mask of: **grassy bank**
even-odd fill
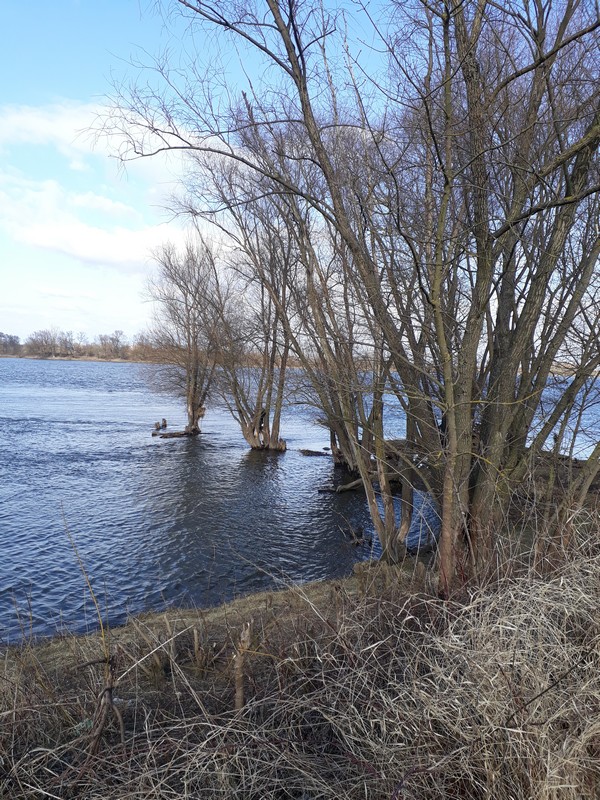
[[[244,798],[428,800],[445,798],[591,800],[600,796],[600,550],[596,541],[583,545],[570,564],[546,579],[528,573],[453,603],[442,604],[427,593],[427,578],[420,571],[363,566],[352,579],[251,596],[218,609],[142,616],[117,630],[80,638],[64,638],[4,651],[0,685],[0,796],[8,798]]]

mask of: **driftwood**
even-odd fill
[[[160,433],[159,438],[165,439],[176,438],[193,437],[199,434],[199,432],[175,431],[176,432]]]
[[[363,488],[363,482],[361,477],[352,481],[336,486],[327,486],[318,488],[318,493],[326,494],[331,493],[333,494],[338,493],[343,493],[349,491],[356,491]],[[376,482],[377,476],[375,475],[371,475],[371,480]]]
[[[336,487],[335,492],[338,493],[342,493],[348,491],[352,491],[357,490],[363,487],[363,482],[361,477],[348,483],[342,484]]]

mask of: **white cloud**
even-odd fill
[[[68,198],[69,205],[78,208],[84,208],[101,211],[111,215],[122,215],[122,214],[138,216],[138,212],[132,207],[122,202],[113,200],[111,198],[91,192],[76,194],[71,194]]]
[[[14,237],[22,243],[46,250],[63,254],[89,264],[110,266],[123,271],[136,271],[145,270],[151,250],[167,240],[171,231],[166,225],[150,226],[132,230],[121,227],[103,229],[89,225],[75,218],[59,223],[36,223],[14,229]]]
[[[12,105],[0,107],[0,147],[8,147],[19,144],[43,145],[48,144],[52,145],[65,155],[70,155],[76,152],[89,153],[91,149],[89,141],[85,135],[95,119],[99,109],[98,104],[66,102],[37,107],[22,105]]]
[[[71,286],[62,286],[59,290],[54,286],[39,283],[36,288],[37,293],[46,298],[50,297],[55,298],[59,298],[67,300],[94,300],[96,296],[95,292],[81,290],[80,288],[74,288]]]
[[[134,332],[144,326],[149,310],[142,302],[141,294],[149,269],[152,250],[169,241],[179,244],[186,237],[179,224],[166,223],[167,216],[161,209],[175,189],[183,158],[178,154],[132,162],[123,167],[117,159],[110,158],[112,142],[101,138],[94,142],[89,131],[102,107],[98,104],[65,101],[37,108],[29,106],[0,106],[0,265],[12,265],[4,276],[0,308],[6,329],[26,337],[32,330],[55,324],[63,329],[86,330],[90,336],[100,331],[121,328]]]
[[[158,188],[162,198],[172,192],[183,169],[183,155],[179,152],[160,154],[154,157],[134,160],[123,165],[116,156],[118,145],[117,139],[99,135],[94,131],[97,121],[107,114],[107,108],[100,103],[85,103],[66,100],[42,106],[12,105],[0,106],[0,150],[9,151],[16,146],[50,146],[67,159],[68,168],[76,173],[90,170],[90,161],[103,161],[105,167],[116,180],[118,174],[124,182],[141,181]]]
[[[125,272],[145,271],[151,251],[167,240],[179,240],[183,235],[178,227],[164,223],[150,224],[144,222],[142,214],[131,205],[91,191],[82,193],[68,190],[55,180],[36,181],[26,178],[0,173],[0,226],[13,241],[47,251],[60,253],[88,264],[105,265]]]
[[[84,160],[76,158],[72,158],[69,163],[69,169],[75,172],[90,172],[90,165],[85,162]]]

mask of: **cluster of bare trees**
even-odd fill
[[[147,331],[140,332],[129,341],[122,330],[117,330],[110,334],[101,334],[90,340],[85,332],[64,331],[56,327],[36,330],[21,343],[19,336],[0,333],[0,354],[43,358],[90,359],[145,361],[155,362],[161,360],[161,353],[157,351],[158,344]]]
[[[218,395],[238,423],[246,440],[253,449],[285,450],[285,443],[279,436],[289,346],[280,335],[281,329],[271,302],[264,290],[256,295],[257,287],[242,277],[237,267],[237,259],[220,259],[201,236],[194,242],[189,242],[181,252],[169,243],[155,253],[156,274],[149,284],[149,295],[154,302],[155,320],[147,334],[152,360],[161,365],[156,375],[163,386],[170,391],[174,390],[185,398],[188,419],[187,434],[198,434],[208,397]]]
[[[331,430],[336,455],[362,477],[376,529],[389,559],[399,558],[410,517],[410,487],[416,471],[441,504],[440,590],[445,596],[460,582],[489,571],[502,526],[537,455],[553,441],[557,453],[572,450],[586,414],[583,405],[594,398],[600,358],[599,252],[600,28],[598,5],[590,0],[439,0],[379,3],[375,20],[369,4],[358,1],[333,5],[315,0],[171,0],[164,5],[188,17],[191,42],[207,41],[239,56],[249,74],[245,92],[226,84],[213,64],[203,63],[199,50],[184,70],[179,59],[157,59],[153,80],[120,90],[104,131],[119,138],[122,158],[146,157],[176,147],[189,157],[179,211],[214,223],[227,245],[227,261],[244,290],[259,299],[266,369],[292,353],[300,362],[312,397]],[[405,411],[407,448],[396,463],[405,487],[402,519],[396,518],[383,425],[391,394]],[[581,455],[586,459],[554,513],[553,537],[562,537],[568,508],[581,504],[600,466],[598,435]],[[224,336],[243,345],[245,320],[232,317]],[[236,411],[245,422],[252,417],[241,405]]]
[[[0,332],[0,352],[4,355],[17,355],[20,351],[20,337],[15,335]]]
[[[136,357],[135,347],[131,347],[127,341],[123,331],[117,330],[110,334],[102,334],[90,342],[86,334],[82,332],[76,334],[71,331],[64,331],[57,328],[39,329],[29,335],[24,343],[19,349],[18,353],[45,358],[77,358],[124,359]]]

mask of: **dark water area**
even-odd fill
[[[194,439],[163,440],[150,436],[154,421],[166,416],[170,429],[182,429],[185,424],[182,402],[150,390],[147,367],[125,363],[64,362],[0,358],[0,640],[14,641],[25,635],[47,635],[62,631],[83,632],[98,626],[83,567],[106,618],[113,624],[124,622],[128,614],[177,605],[207,607],[246,593],[295,582],[349,575],[355,562],[371,556],[368,546],[355,547],[344,529],[371,526],[363,495],[351,493],[337,495],[318,491],[339,478],[329,458],[303,457],[299,448],[320,450],[328,444],[327,432],[314,423],[314,413],[296,406],[287,411],[282,429],[289,448],[284,455],[250,451],[227,411],[210,407],[203,424],[203,435]]]

